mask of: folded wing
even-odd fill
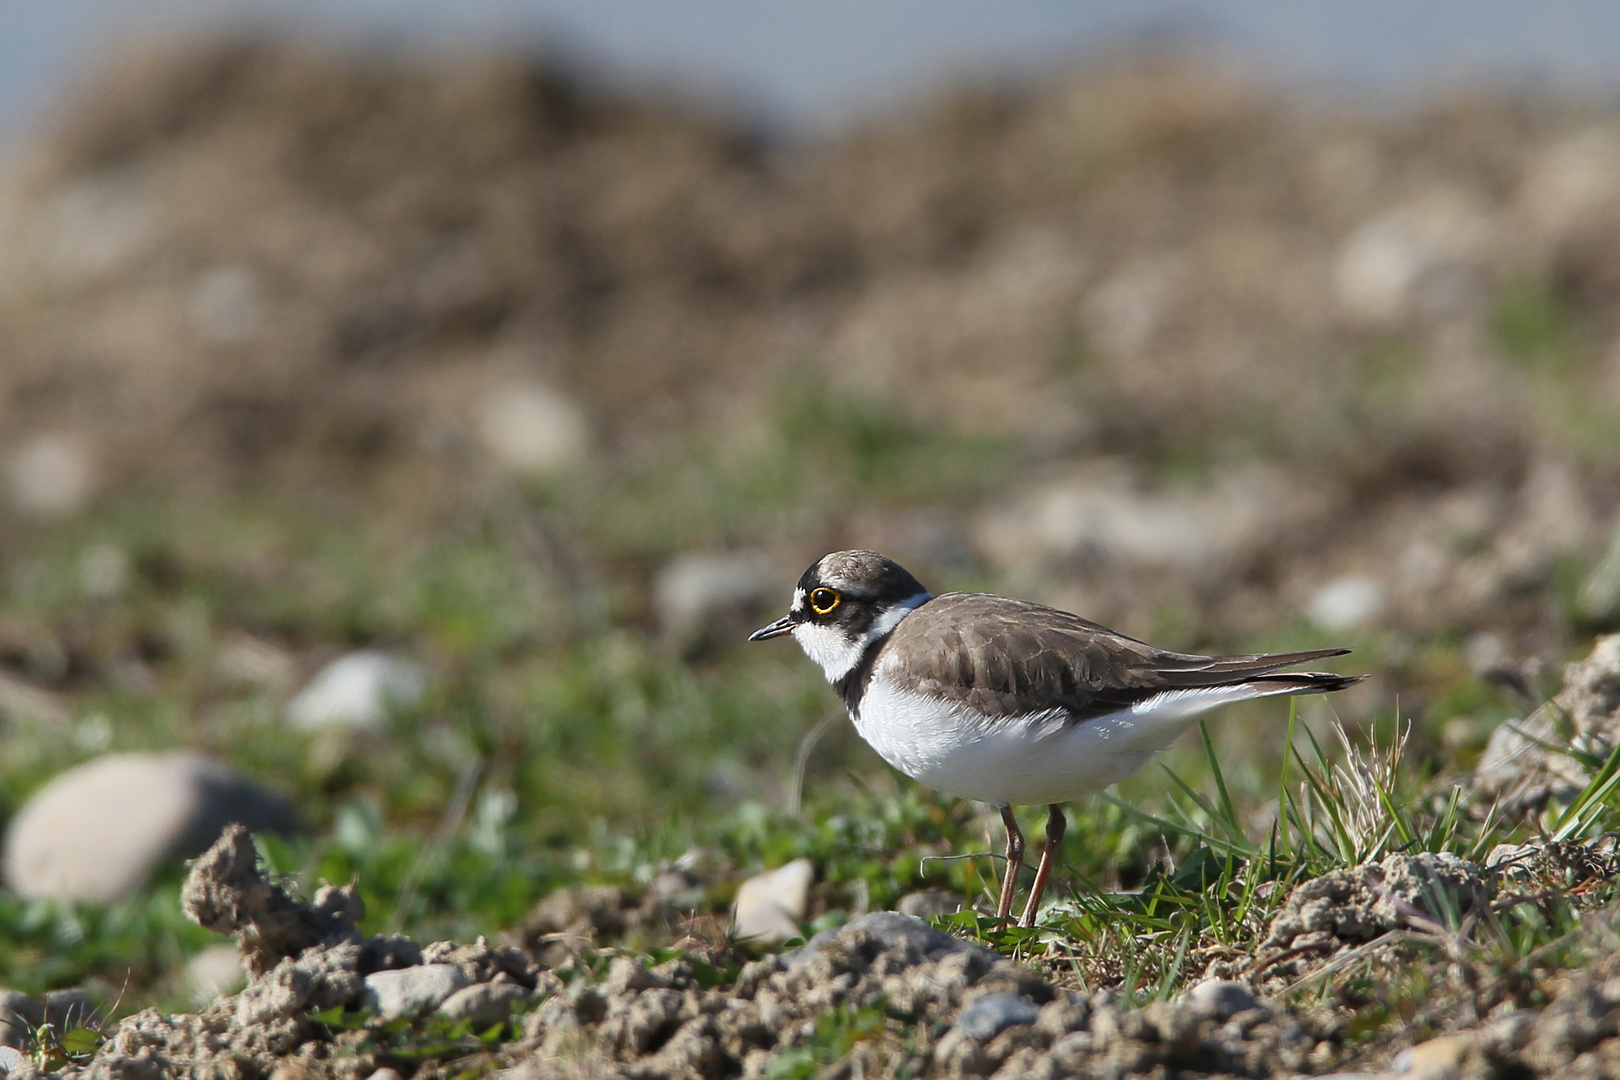
[[[1167,691],[1254,684],[1266,694],[1326,693],[1358,682],[1360,678],[1313,672],[1286,672],[1281,669],[1350,651],[1336,648],[1284,653],[1212,657],[1165,651],[1059,609],[990,594],[946,593],[929,602],[930,619],[904,619],[896,629],[889,646],[906,654],[905,673],[911,688],[924,693],[960,692],[966,686],[969,706],[991,717],[1015,717],[1061,705],[1075,723],[1116,712]]]

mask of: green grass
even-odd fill
[[[53,716],[9,716],[0,743],[0,806],[10,813],[60,770],[108,751],[186,746],[204,749],[295,797],[312,828],[300,838],[261,838],[268,864],[307,891],[321,880],[358,882],[369,932],[399,929],[422,941],[512,931],[551,890],[578,883],[611,883],[636,896],[675,859],[698,857],[710,869],[701,901],[674,926],[645,928],[616,947],[661,951],[709,932],[746,875],[804,856],[818,869],[809,933],[931,885],[991,907],[1000,873],[1001,823],[980,805],[939,797],[889,771],[846,729],[837,729],[812,755],[800,814],[786,808],[799,741],[838,705],[817,671],[794,650],[720,646],[692,661],[656,636],[644,596],[653,572],[675,552],[748,545],[779,536],[827,537],[876,507],[964,512],[1005,485],[1018,454],[1004,441],[932,428],[814,382],[784,388],[771,424],[743,451],[698,440],[664,455],[536,488],[407,540],[362,515],[333,519],[306,507],[250,500],[199,502],[136,494],[64,525],[0,530],[0,659],[11,676],[49,691]],[[942,923],[1037,965],[1064,985],[1116,988],[1139,1002],[1174,996],[1224,954],[1252,952],[1294,882],[1396,851],[1449,851],[1477,859],[1495,842],[1547,834],[1573,842],[1620,828],[1615,759],[1589,762],[1599,780],[1577,801],[1517,827],[1465,813],[1437,731],[1453,716],[1488,724],[1516,714],[1514,704],[1471,678],[1455,634],[1398,643],[1365,634],[1351,670],[1398,669],[1424,700],[1398,768],[1389,754],[1399,718],[1388,713],[1340,744],[1325,701],[1303,702],[1297,715],[1271,701],[1228,710],[1109,796],[1074,804],[1050,907],[1033,931],[1004,927],[971,910]],[[1550,971],[1597,948],[1581,915],[1615,899],[1608,881],[1562,881],[1580,893],[1512,904],[1475,922],[1413,930],[1402,971],[1374,956],[1296,991],[1302,999],[1352,1001],[1358,1033],[1438,1030],[1461,963],[1491,992],[1534,1002]],[[187,958],[214,940],[180,915],[174,867],[135,898],[109,907],[25,903],[0,893],[0,983],[32,993],[91,980],[123,1013],[144,1005],[191,1006],[179,974]],[[340,737],[295,732],[280,717],[287,695],[325,659],[364,644],[398,649],[433,673],[429,694],[376,732]],[[779,1068],[781,1075],[813,1075],[877,1033],[869,1016],[833,1015]],[[1297,623],[1230,648],[1303,648],[1321,642]],[[1145,632],[1201,641],[1208,631],[1168,607]],[[1027,835],[1039,837],[1042,809],[1020,810]],[[478,1033],[442,1031],[433,1037],[474,1044]],[[997,588],[983,572],[951,583]]]

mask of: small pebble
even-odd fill
[[[1470,1043],[1467,1038],[1452,1035],[1435,1038],[1402,1051],[1392,1062],[1392,1073],[1401,1080],[1456,1080],[1461,1076],[1463,1060]]]
[[[1236,982],[1216,979],[1205,979],[1186,992],[1184,1001],[1200,1015],[1223,1021],[1239,1013],[1260,1007],[1260,1003],[1246,986]]]
[[[1036,1005],[1014,993],[1004,992],[984,996],[963,1009],[956,1022],[956,1029],[971,1038],[983,1041],[994,1037],[1007,1027],[1023,1024],[1032,1024],[1039,1018],[1040,1010]]]
[[[156,754],[136,753],[105,755],[60,774],[31,796],[9,823],[5,841],[5,876],[10,889],[27,899],[62,899],[107,904],[132,894],[165,861],[202,853],[232,821],[253,829],[287,832],[297,829],[296,815],[287,800],[216,761],[190,752]]]
[[[460,967],[449,964],[426,964],[412,967],[381,971],[366,976],[361,1001],[364,1008],[369,1009],[378,1020],[386,1022],[436,1009],[452,995],[467,985],[467,977]]]
[[[412,662],[379,650],[359,650],[340,657],[323,668],[287,705],[287,718],[294,727],[306,730],[330,728],[373,728],[379,726],[392,711],[409,708],[421,698],[427,682],[423,671]]]
[[[453,1021],[468,1020],[479,1032],[508,1019],[513,1007],[529,997],[529,993],[521,986],[511,983],[482,983],[462,988],[447,998],[438,1011]]]
[[[545,384],[524,380],[494,387],[477,406],[475,421],[477,437],[491,457],[516,475],[545,476],[561,473],[586,459],[590,448],[590,426],[583,411],[570,397]]]
[[[807,915],[810,889],[814,874],[813,864],[807,859],[798,859],[774,870],[757,875],[744,882],[737,892],[733,929],[739,938],[760,941],[783,940],[799,935],[798,923]]]
[[[5,463],[11,506],[25,516],[43,519],[66,517],[83,509],[95,493],[99,485],[93,451],[87,440],[69,433],[54,433],[37,437],[11,453]]]
[[[1306,615],[1314,623],[1323,629],[1342,632],[1368,626],[1384,609],[1387,600],[1384,586],[1376,579],[1368,576],[1353,575],[1338,578],[1324,585],[1313,594],[1306,607]]]

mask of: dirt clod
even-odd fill
[[[1550,799],[1568,800],[1588,783],[1591,775],[1581,759],[1603,761],[1620,742],[1620,633],[1599,638],[1587,659],[1566,666],[1563,689],[1553,700],[1541,706],[1521,723],[1505,724],[1494,732],[1474,774],[1473,784],[1480,802],[1497,801],[1508,814],[1521,814],[1544,805]],[[1560,752],[1557,747],[1568,747],[1570,752]]]
[[[193,861],[181,895],[183,911],[202,927],[221,933],[235,933],[249,976],[260,977],[282,961],[316,945],[357,944],[362,939],[356,924],[366,910],[354,887],[325,886],[317,892],[313,903],[298,900],[266,878],[258,868],[251,834],[244,826],[232,824],[209,850]]]
[[[1448,853],[1387,856],[1379,863],[1332,872],[1298,885],[1274,919],[1265,943],[1266,948],[1299,948],[1304,937],[1322,941],[1317,935],[1349,942],[1365,941],[1407,925],[1414,919],[1443,921],[1490,900],[1494,893],[1475,865]]]
[[[587,955],[552,973],[515,947],[359,937],[351,925],[257,971],[246,989],[197,1014],[166,1017],[150,1009],[124,1020],[89,1064],[63,1074],[86,1078],[293,1076],[358,1080],[392,1059],[375,1025],[332,1025],[326,1009],[357,1014],[373,972],[462,986],[444,1004],[453,1018],[498,1025],[516,1008],[533,1010],[505,1030],[508,1041],[474,1051],[485,1065],[513,1078],[754,1078],[772,1074],[925,1075],[942,1078],[1095,1076],[1280,1077],[1366,1066],[1345,1034],[1343,1012],[1260,998],[1243,982],[1207,980],[1176,999],[1136,1006],[1107,991],[1091,994],[1057,989],[1025,966],[903,914],[877,911],[820,934],[795,952],[758,958],[718,985],[686,957],[650,966],[633,955],[617,954],[604,966]],[[1376,1067],[1431,1068],[1435,1077],[1601,1075],[1620,1047],[1620,957],[1613,955],[1552,981],[1543,1011],[1499,1007],[1484,1022],[1447,1031]],[[1400,855],[1307,882],[1295,889],[1272,925],[1268,946],[1287,949],[1314,935],[1342,947],[1403,927],[1421,927],[1488,901],[1497,878],[1454,856]],[[273,886],[253,863],[251,837],[232,831],[194,866],[187,910],[260,949],[294,940],[285,927],[332,926],[332,905],[306,904]],[[577,906],[577,894],[551,903]]]

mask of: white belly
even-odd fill
[[[1251,686],[1163,693],[1115,714],[1074,724],[1061,710],[993,721],[937,698],[906,691],[879,676],[872,680],[853,719],[860,735],[891,765],[935,790],[996,805],[1028,805],[1064,802],[1095,792],[1136,772],[1204,713],[1225,704],[1260,696]]]

